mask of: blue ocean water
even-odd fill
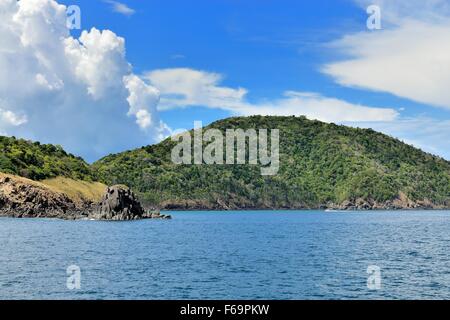
[[[450,211],[378,212],[265,211],[247,212],[171,212],[173,220],[149,220],[129,222],[69,221],[45,219],[0,219],[0,299],[258,299],[450,299]],[[379,266],[381,273],[381,290],[372,290],[367,287],[367,269],[369,265]],[[69,265],[79,266],[81,272],[80,289],[69,290],[67,286],[68,276],[66,270]]]

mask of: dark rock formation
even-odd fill
[[[98,220],[128,220],[151,219],[157,219],[155,218],[165,219],[170,218],[170,216],[162,215],[159,212],[153,211],[146,212],[141,205],[134,193],[126,186],[117,185],[107,188],[107,189],[97,210],[90,214],[90,218]]]
[[[99,205],[98,210],[90,215],[91,218],[102,220],[134,220],[141,219],[144,214],[144,210],[132,191],[128,187],[117,185],[116,186],[108,187]]]

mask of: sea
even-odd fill
[[[375,211],[371,212],[279,211],[239,211],[217,212],[198,211],[194,212],[164,212],[172,215],[173,220],[147,220],[127,222],[83,221],[67,221],[52,219],[22,219],[0,218],[0,299],[250,299],[450,299],[450,211]]]

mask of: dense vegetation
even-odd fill
[[[148,204],[167,206],[186,205],[212,208],[217,205],[236,208],[271,207],[316,207],[329,203],[341,203],[345,200],[370,199],[381,202],[396,199],[402,193],[412,200],[428,200],[437,205],[450,206],[450,163],[371,129],[359,129],[308,120],[304,117],[268,117],[255,116],[231,118],[213,123],[207,128],[216,128],[223,131],[228,128],[280,129],[280,170],[276,176],[261,176],[260,165],[174,165],[171,160],[171,151],[175,143],[168,139],[158,144],[105,157],[93,165],[101,180],[108,184],[125,184],[135,189]]]
[[[12,137],[4,137],[0,136],[0,172],[14,174],[34,180],[41,180],[61,176],[69,178],[90,181],[95,180],[90,167],[82,158],[66,153],[61,146],[48,144],[42,144]]]

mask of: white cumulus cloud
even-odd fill
[[[66,26],[66,7],[53,0],[0,0],[0,9],[0,95],[2,102],[0,117],[0,129],[4,132],[32,139],[64,145],[71,152],[85,156],[88,160],[94,160],[108,153],[155,142],[169,131],[166,125],[160,121],[156,109],[159,98],[159,91],[132,73],[132,67],[127,61],[125,55],[125,40],[109,30],[100,31],[95,28],[82,32],[79,38],[72,37]]]
[[[90,32],[83,31],[79,39],[69,37],[64,40],[65,54],[72,72],[78,80],[84,83],[87,87],[88,93],[95,99],[99,99],[103,97],[113,90],[119,90],[123,87],[122,78],[131,72],[131,67],[125,59],[125,40],[108,30],[102,32],[94,28]]]

